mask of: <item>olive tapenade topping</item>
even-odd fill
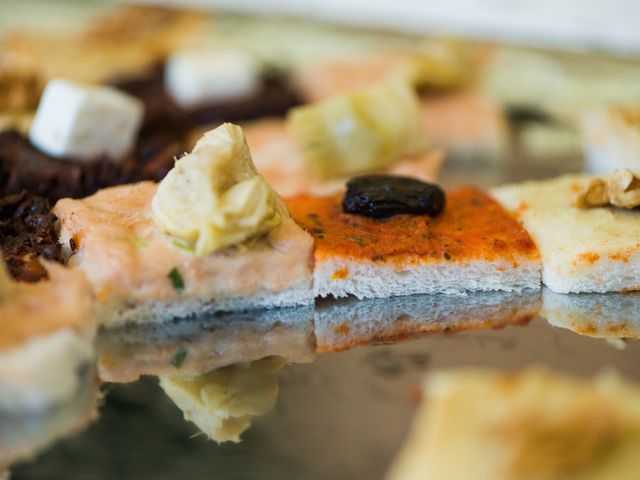
[[[343,212],[379,219],[386,218],[400,214],[407,214],[436,216],[442,211],[445,205],[445,195],[443,190],[436,185],[408,177],[385,175],[368,175],[351,178],[347,184],[347,190],[343,198],[342,205]]]

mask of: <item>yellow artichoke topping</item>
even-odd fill
[[[287,118],[287,127],[301,149],[310,171],[317,176],[323,178],[346,175],[386,168],[400,157],[418,153],[426,147],[425,136],[418,98],[412,87],[404,80],[397,80],[340,96],[318,103],[292,109]]]
[[[227,123],[204,134],[191,153],[179,159],[174,167],[161,182],[152,202],[153,217],[156,224],[163,232],[177,237],[193,246],[196,255],[205,255],[223,248],[240,243],[268,232],[280,225],[283,215],[287,215],[286,209],[275,193],[255,168],[242,129],[238,126]]]

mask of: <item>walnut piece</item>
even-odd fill
[[[607,190],[607,182],[600,178],[595,178],[588,183],[582,190],[577,191],[573,198],[573,206],[580,208],[589,208],[609,205],[609,200]]]
[[[608,187],[609,200],[611,204],[619,207],[628,208],[634,208],[640,205],[640,176],[628,169],[623,169],[614,171],[609,180]]]
[[[613,172],[608,180],[600,178],[594,178],[582,189],[575,193],[573,200],[573,206],[580,208],[588,208],[608,206],[613,206],[630,209],[640,206],[640,175],[628,169],[621,169]]]

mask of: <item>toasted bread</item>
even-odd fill
[[[575,194],[594,177],[584,174],[562,176],[548,180],[526,182],[492,189],[493,196],[524,225],[540,251],[543,266],[542,281],[552,290],[559,293],[604,292],[632,291],[640,289],[640,230],[639,213],[633,210],[625,210],[612,207],[580,208],[572,206],[572,200]]]
[[[314,293],[320,297],[353,295],[359,298],[374,298],[425,293],[460,293],[468,291],[517,291],[540,288],[540,264],[538,252],[526,231],[519,225],[494,201],[478,189],[471,187],[464,187],[448,193],[445,210],[433,219],[424,215],[399,215],[380,220],[342,212],[340,196],[322,197],[300,196],[287,199],[287,204],[293,218],[315,237]]]

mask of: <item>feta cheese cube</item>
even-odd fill
[[[114,88],[103,86],[81,84],[62,79],[53,79],[47,85],[41,99],[29,132],[29,137],[32,144],[44,152],[55,157],[63,157],[78,161],[88,161],[99,155],[105,155],[115,162],[120,161],[133,147],[144,113],[144,107],[141,101]]]
[[[176,102],[181,106],[187,108],[208,103],[239,98],[254,93],[259,87],[261,70],[259,62],[249,54],[239,50],[231,49],[212,49],[208,50],[186,50],[177,52],[168,59],[165,72],[165,85]]]

